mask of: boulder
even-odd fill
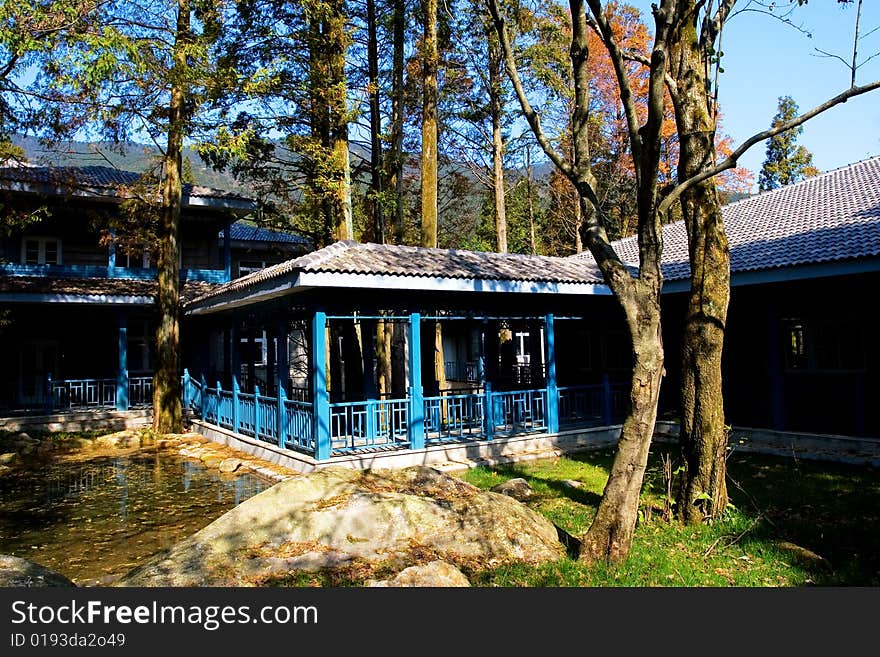
[[[369,579],[365,586],[376,587],[469,587],[470,583],[466,576],[455,566],[444,561],[436,560],[423,565],[408,567],[389,580],[376,581]]]
[[[332,561],[339,563],[355,559],[373,563],[394,561],[402,566],[425,559],[409,558],[418,553],[453,563],[479,563],[483,568],[515,560],[533,563],[556,560],[566,555],[553,523],[509,496],[483,491],[459,479],[427,467],[418,466],[401,470],[356,470],[334,466],[280,482],[243,502],[206,527],[122,577],[119,586],[238,586],[263,565],[274,574],[298,569],[296,558],[312,552],[302,570],[321,566],[321,554],[332,554]]]
[[[32,588],[37,587],[75,587],[74,583],[64,576],[42,565],[17,557],[9,555],[0,555],[0,587]]]
[[[232,473],[239,469],[242,464],[241,460],[234,458],[227,458],[222,460],[219,464],[219,470],[224,473]]]
[[[534,493],[529,484],[524,478],[513,478],[495,486],[491,490],[494,492],[509,496],[521,502],[526,501],[532,497]]]

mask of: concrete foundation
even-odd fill
[[[122,411],[100,410],[63,413],[35,416],[17,416],[0,418],[0,430],[11,431],[66,431],[71,432],[80,431],[107,430],[112,431],[149,426],[152,422],[152,409],[139,409],[138,410]]]
[[[856,437],[827,434],[817,434],[775,431],[766,429],[743,427],[731,428],[729,444],[733,451],[751,452],[813,460],[818,460],[854,464],[866,464],[880,468],[880,438]],[[655,442],[678,442],[679,426],[673,422],[657,422],[655,433]]]
[[[563,454],[609,447],[615,445],[619,436],[620,426],[580,429],[550,434],[527,435],[486,441],[433,445],[417,450],[393,450],[336,456],[320,462],[308,455],[281,448],[198,420],[193,420],[191,430],[201,434],[212,440],[270,462],[305,473],[331,466],[359,469],[378,468],[401,468],[417,465],[425,465],[444,471],[462,470],[482,465],[493,465],[559,456]]]

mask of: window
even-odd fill
[[[61,251],[61,241],[55,238],[31,237],[27,237],[23,239],[22,248],[22,263],[32,265],[42,265],[47,264],[54,265],[58,265],[62,264]]]
[[[267,362],[267,336],[265,331],[254,334],[253,349],[251,352],[249,338],[241,338],[240,358],[243,365],[252,362],[256,365],[266,366]]]
[[[239,276],[244,276],[259,271],[267,266],[268,263],[264,261],[247,261],[243,260],[239,262]]]
[[[788,371],[863,371],[865,367],[864,334],[861,326],[853,320],[815,320],[789,319],[784,322],[785,330],[785,366]]]
[[[141,248],[130,248],[127,252],[122,255],[122,261],[126,268],[141,269],[148,269],[151,265],[151,257],[149,249],[145,247]]]

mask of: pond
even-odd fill
[[[156,553],[167,548],[205,526],[241,502],[273,485],[274,481],[248,471],[226,474],[170,452],[152,451],[123,456],[93,458],[85,461],[41,459],[38,463],[0,476],[0,554],[9,554],[30,560],[62,573],[80,586],[109,584]]]

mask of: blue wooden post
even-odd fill
[[[408,332],[409,377],[409,387],[410,417],[408,427],[409,440],[411,449],[420,449],[425,447],[424,422],[424,408],[422,378],[421,348],[420,325],[421,320],[420,313],[410,313]]]
[[[545,334],[547,362],[546,371],[547,410],[546,417],[547,429],[549,433],[559,433],[559,399],[557,383],[555,344],[555,327],[553,314],[547,314],[545,318]]]
[[[485,394],[484,407],[485,435],[487,440],[492,440],[494,436],[495,423],[494,402],[492,391],[492,383],[487,380],[484,384],[484,396]]]
[[[602,387],[603,395],[602,399],[603,419],[605,425],[611,425],[613,420],[612,413],[612,392],[609,375],[605,373],[602,378]]]
[[[224,282],[227,282],[231,280],[231,231],[230,224],[224,225],[223,236],[224,260]]]
[[[183,377],[182,393],[183,397],[183,410],[184,414],[190,406],[192,400],[191,379],[188,368],[184,368]]]
[[[206,420],[207,396],[207,382],[204,373],[202,373],[200,381],[201,385],[200,416],[202,420]]]
[[[327,386],[326,345],[326,312],[316,311],[312,320],[311,333],[312,381],[314,424],[315,458],[320,461],[329,458],[331,450],[330,419],[330,407]]]
[[[240,385],[239,381],[241,365],[240,364],[240,342],[238,325],[234,322],[230,332],[232,388],[232,428],[233,432],[238,433],[240,428],[240,412],[239,403]]]
[[[254,387],[254,437],[259,440],[259,435],[261,427],[260,418],[259,407],[259,403],[260,391],[259,386],[255,384]]]
[[[281,448],[286,447],[289,428],[286,421],[286,408],[285,403],[289,377],[288,328],[286,322],[279,322],[276,332],[277,342],[277,354],[275,362],[275,368],[277,403],[277,429],[278,443]]]
[[[233,375],[232,384],[232,431],[239,434],[240,424],[240,406],[239,408],[240,400],[240,388],[237,374]]]
[[[127,365],[127,330],[126,317],[123,313],[117,316],[118,336],[118,361],[116,387],[116,410],[125,411],[129,409],[129,379]]]

